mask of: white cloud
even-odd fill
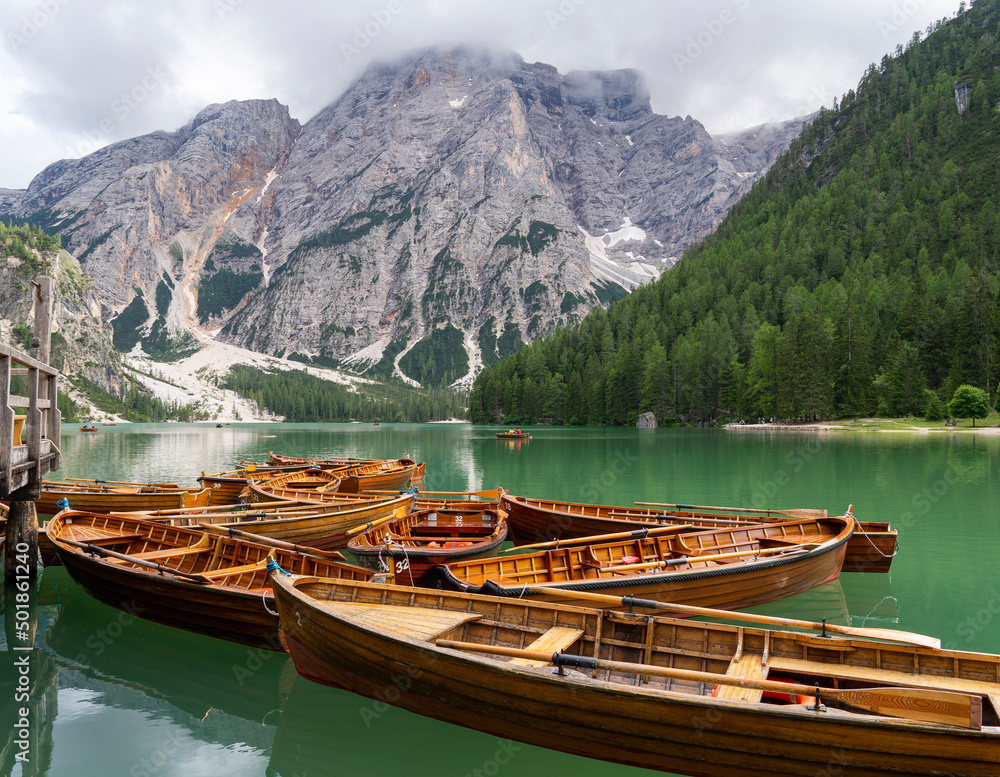
[[[654,110],[669,115],[691,115],[717,133],[809,112],[854,87],[867,67],[937,19],[954,14],[959,0],[848,0],[817,2],[794,0],[710,0],[696,4],[639,0],[624,4],[601,0],[368,0],[343,5],[294,0],[278,5],[259,0],[176,0],[153,4],[111,0],[48,0],[6,0],[0,7],[0,187],[22,187],[47,165],[72,151],[160,129],[176,130],[208,103],[251,98],[278,98],[303,122],[337,98],[373,59],[389,59],[427,45],[469,43],[516,51],[529,61],[544,61],[562,70],[631,67],[645,73]],[[150,70],[164,77],[148,90]],[[143,99],[120,102],[136,94]]]

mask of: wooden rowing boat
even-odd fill
[[[274,539],[328,549],[344,548],[349,540],[348,530],[377,520],[404,515],[412,511],[414,503],[413,494],[398,494],[391,497],[359,497],[309,505],[273,502],[255,506],[215,508],[192,510],[162,511],[129,514],[129,516],[184,527],[211,525],[220,530],[235,529]]]
[[[733,609],[759,604],[800,592],[837,578],[841,571],[846,545],[855,528],[850,513],[839,517],[709,530],[684,534],[669,526],[641,536],[597,544],[577,545],[497,558],[449,563],[438,568],[440,582],[445,588],[489,595],[527,596],[526,586],[541,586],[532,596],[554,602],[573,601],[567,592],[585,591],[666,599],[670,601]]]
[[[58,504],[62,499],[69,503],[70,508],[95,512],[149,510],[203,506],[211,505],[211,489],[186,489],[164,484],[119,484],[95,482],[75,482],[43,481],[40,497],[35,503],[37,513],[53,515],[64,508]]]
[[[403,489],[413,481],[422,480],[425,465],[419,464],[411,459],[405,458],[361,465],[335,470],[343,481],[341,488],[342,493],[360,493],[365,491],[383,489]]]
[[[496,556],[507,535],[506,516],[498,511],[480,508],[476,509],[435,508],[418,511],[374,526],[350,539],[346,549],[364,565],[381,572],[393,572],[397,584],[416,585],[432,585],[436,576],[432,571],[439,564]]]
[[[313,459],[288,456],[271,452],[269,456],[269,462],[276,465],[287,464],[305,464],[335,471],[342,480],[341,493],[359,493],[365,491],[384,489],[400,489],[411,483],[417,484],[421,482],[425,473],[426,465],[407,458],[383,460],[379,459],[360,459],[338,458]]]
[[[731,508],[732,512],[725,512],[725,508],[715,508],[711,511],[680,505],[668,510],[662,508],[575,503],[516,496],[501,491],[500,506],[508,513],[513,541],[519,545],[539,543],[561,539],[572,539],[634,530],[639,527],[659,527],[687,523],[694,531],[716,526],[739,526],[770,522],[782,517],[826,517],[826,510],[797,510],[775,511]],[[887,572],[896,551],[898,533],[886,522],[857,522],[858,529],[848,543],[844,565],[845,571],[860,572]]]
[[[225,472],[207,475],[203,471],[198,481],[202,483],[203,487],[212,489],[212,501],[214,505],[240,503],[243,493],[247,486],[249,481],[264,479],[288,472],[296,472],[306,469],[310,466],[305,464],[281,466],[271,466],[263,464],[249,464],[241,468]]]
[[[995,777],[1000,771],[1000,656],[858,639],[846,639],[725,624],[703,623],[652,615],[351,582],[275,575],[273,581],[284,637],[300,675],[418,713],[515,741],[617,763],[704,777],[814,777],[818,775]],[[818,696],[823,706],[797,703],[804,687],[806,698]]]
[[[266,476],[259,480],[254,480],[252,485],[274,492],[286,490],[291,491],[317,492],[327,494],[333,494],[338,492],[342,485],[342,479],[334,470],[312,468],[288,472]]]
[[[378,459],[343,457],[314,458],[290,456],[271,451],[269,455],[268,463],[272,466],[303,465],[308,467],[331,468],[346,466],[352,466],[382,461]]]
[[[249,482],[247,488],[247,497],[250,503],[255,504],[284,501],[293,501],[302,504],[323,504],[337,501],[339,499],[354,499],[361,495],[368,495],[369,491],[356,492],[349,489],[356,487],[356,482],[346,470],[308,470],[298,474],[303,477],[297,478],[293,475],[276,477],[268,480]],[[315,487],[305,476],[309,473],[319,473],[323,472],[338,479],[340,484],[338,489]],[[394,487],[374,492],[379,493],[391,492],[399,495],[401,489]]]
[[[500,439],[518,439],[516,440],[530,439],[530,433],[506,432],[496,432],[496,437]]]
[[[267,610],[275,610],[267,572],[267,557],[272,554],[282,569],[366,581],[372,574],[371,570],[333,559],[209,534],[193,529],[174,527],[133,518],[78,511],[63,511],[51,520],[46,528],[57,553],[76,583],[97,599],[117,609],[129,608],[133,614],[160,623],[253,646],[281,650],[276,637],[277,618]]]
[[[892,561],[898,549],[898,532],[887,522],[857,522],[857,530],[849,542],[843,571],[855,572],[882,573],[889,572]]]

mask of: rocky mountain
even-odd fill
[[[32,281],[42,275],[48,275],[54,279],[51,363],[61,371],[113,390],[121,389],[122,381],[121,359],[113,347],[108,329],[100,326],[101,306],[93,281],[85,275],[76,259],[67,251],[39,247],[21,230],[8,231],[0,228],[0,340],[12,344],[24,353],[29,353],[34,320],[34,291]]]
[[[687,245],[707,234],[798,133],[802,120],[715,139],[695,119],[655,115],[642,79],[635,71],[559,73],[551,66],[471,49],[430,49],[390,64],[371,66],[340,98],[301,127],[276,100],[235,102],[207,107],[187,126],[110,145],[82,159],[56,162],[34,179],[26,191],[0,190],[0,209],[56,229],[93,280],[119,349],[174,353],[197,346],[191,330],[257,351],[432,383],[470,379],[480,363],[493,363],[528,341],[622,295],[671,267]]]

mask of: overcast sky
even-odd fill
[[[235,99],[278,98],[303,123],[339,96],[373,59],[394,59],[398,54],[433,44],[483,44],[556,66],[560,70],[635,68],[645,74],[656,113],[695,117],[715,134],[810,113],[856,85],[867,66],[937,20],[954,15],[959,0],[542,0],[363,0],[341,1],[271,0],[1,0],[0,25],[0,187],[21,188],[53,160],[84,155],[110,142],[161,129],[175,131],[207,104]]]

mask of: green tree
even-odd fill
[[[949,411],[952,417],[959,418],[969,417],[973,419],[973,427],[975,427],[975,419],[988,417],[989,411],[988,392],[970,385],[964,384],[957,388],[949,405]]]
[[[929,389],[924,391],[925,403],[924,419],[929,422],[936,421],[941,421],[945,419],[947,414],[947,410],[944,404],[936,392]]]

